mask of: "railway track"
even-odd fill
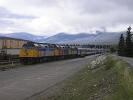
[[[0,60],[0,65],[4,65],[9,64],[19,63],[19,62],[18,58],[17,60]]]
[[[0,70],[2,71],[6,71],[7,69],[11,69],[16,67],[16,66],[20,64],[20,63],[18,59],[16,60],[9,60],[11,61],[7,60],[0,60]]]

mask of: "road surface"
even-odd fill
[[[65,79],[74,73],[80,70],[86,66],[89,62],[96,58],[95,56],[89,56],[91,57],[73,59],[54,62],[41,64],[24,67],[13,69],[6,71],[0,72],[0,100],[25,100],[33,95],[45,90],[58,83]]]
[[[123,57],[121,57],[122,59],[128,63],[133,67],[133,58]]]

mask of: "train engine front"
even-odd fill
[[[32,42],[27,42],[26,45],[25,43],[19,53],[20,62],[23,64],[30,64],[38,62],[40,57],[40,54],[39,47],[40,49],[39,44]]]

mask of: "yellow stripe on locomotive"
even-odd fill
[[[19,57],[39,57],[39,51],[35,49],[21,49],[20,52]]]
[[[19,57],[22,58],[26,58],[24,57],[28,58],[29,57],[30,58],[39,57],[39,53],[38,49],[37,49],[35,44],[31,42],[27,42],[29,43],[24,44],[21,50],[20,49]]]

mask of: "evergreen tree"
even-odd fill
[[[133,56],[133,37],[132,39],[132,58]]]
[[[131,32],[131,28],[130,25],[127,32],[126,43],[126,55],[127,57],[131,57],[133,55],[132,52],[133,49],[132,44],[132,37]]]
[[[119,42],[118,50],[118,54],[121,56],[124,56],[125,54],[125,43],[123,34],[121,34]]]

